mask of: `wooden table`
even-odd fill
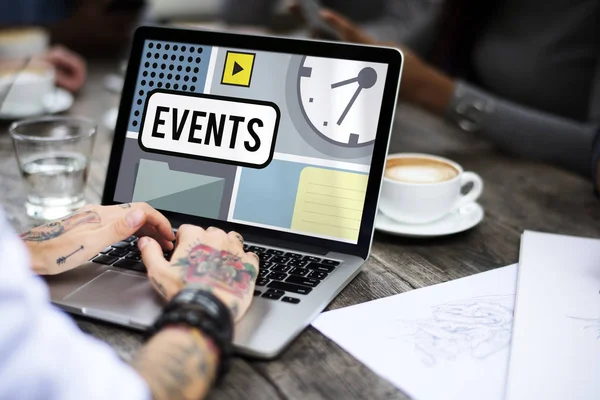
[[[362,272],[331,304],[330,309],[348,306],[477,273],[517,262],[521,231],[526,229],[594,237],[600,237],[600,201],[593,195],[591,183],[583,178],[550,166],[521,159],[501,153],[488,143],[447,126],[441,121],[421,111],[401,104],[397,113],[390,152],[413,151],[432,153],[452,158],[469,170],[478,172],[485,180],[485,190],[480,202],[485,209],[485,219],[479,226],[467,232],[444,238],[421,240],[400,238],[376,233],[371,255]],[[211,399],[403,399],[405,395],[377,376],[315,330],[309,327],[276,361],[267,362],[236,358],[222,387],[212,391]],[[10,138],[5,124],[0,127],[0,201],[15,228],[21,232],[31,225],[23,210],[24,196]],[[86,115],[99,121],[109,107],[117,105],[119,96],[106,91],[102,85],[105,75],[116,70],[116,64],[101,64],[91,66],[89,83],[78,97],[76,103],[69,113]],[[127,360],[140,344],[140,334],[104,324],[77,319],[81,329],[111,344]],[[87,193],[89,201],[100,202],[113,133],[101,127],[97,138]]]

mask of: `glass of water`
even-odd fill
[[[60,218],[85,205],[84,191],[97,128],[94,122],[84,117],[44,117],[25,120],[13,123],[10,129],[27,196],[25,204],[27,214],[34,219],[49,220]]]

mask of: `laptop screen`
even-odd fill
[[[145,40],[114,194],[115,202],[146,202],[158,209],[354,244],[358,242],[370,166],[382,103],[388,64],[211,46],[165,41]]]

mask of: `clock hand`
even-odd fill
[[[343,121],[353,105],[363,88],[360,85],[355,92],[353,96],[341,115],[337,123],[338,126],[342,124]]]
[[[366,67],[361,70],[356,78],[349,79],[332,85],[332,88],[336,88],[340,86],[348,84],[356,81],[359,85],[358,89],[355,92],[349,103],[344,110],[337,122],[338,127],[341,124],[350,110],[363,88],[368,89],[374,86],[377,80],[377,73],[372,67]]]
[[[338,87],[344,86],[351,83],[357,82],[359,78],[358,77],[348,79],[340,82],[335,83],[331,85],[331,88],[334,89]]]

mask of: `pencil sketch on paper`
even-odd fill
[[[515,295],[491,295],[453,301],[438,305],[432,308],[430,317],[413,321],[399,320],[397,328],[401,337],[414,343],[415,350],[426,366],[433,366],[441,360],[453,361],[460,356],[470,357],[476,359],[483,359],[505,348],[510,344],[513,318]]]
[[[584,330],[589,330],[589,329],[597,331],[596,332],[596,338],[600,340],[600,318],[584,318],[569,316],[569,318],[576,320],[583,321],[584,324],[583,327]]]
[[[571,319],[582,321],[584,322],[583,330],[594,330],[596,333],[596,338],[600,340],[600,317],[596,318],[584,318],[572,316],[567,316]]]

